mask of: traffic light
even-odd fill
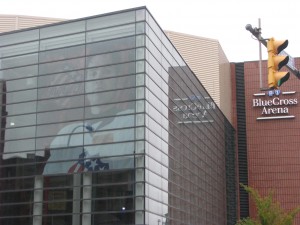
[[[285,55],[277,55],[288,46],[288,40],[275,40],[274,38],[270,38],[268,42],[267,41],[268,57],[268,85],[270,89],[276,89],[289,79],[290,73],[288,72],[279,72],[280,69],[289,62],[289,56]]]

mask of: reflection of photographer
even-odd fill
[[[134,63],[127,63],[115,65],[98,67],[99,56],[88,58],[88,68],[86,72],[85,91],[88,102],[90,106],[86,106],[85,118],[86,122],[77,122],[67,125],[61,129],[53,140],[50,145],[50,156],[44,169],[44,174],[67,173],[71,173],[92,170],[133,168],[133,159],[121,155],[133,154],[134,144],[126,141],[132,141],[134,137],[134,130],[133,128],[135,120],[134,113],[135,106],[134,102],[124,102],[125,100],[135,100],[135,74],[129,75],[133,67]]]

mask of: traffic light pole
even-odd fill
[[[266,47],[267,47],[267,42],[268,41],[265,41],[269,39],[264,39],[261,37],[260,28],[254,28],[249,24],[247,24],[245,28],[250,32],[257,38],[260,42],[261,43]],[[300,74],[299,70],[297,70],[294,66],[294,68],[288,64],[286,65],[285,65],[299,80],[300,78]]]
[[[263,89],[262,78],[262,56],[261,43],[259,40],[258,44],[259,42],[259,71],[260,85],[260,89]],[[258,38],[256,39],[261,40],[261,22],[259,18],[258,22],[258,26],[259,24],[258,31],[259,31]]]

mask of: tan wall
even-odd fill
[[[220,108],[229,121],[231,121],[231,109],[232,111],[231,102],[231,81],[230,64],[219,43],[217,40],[179,33],[171,31],[165,31],[166,34],[170,39],[178,51],[209,93],[213,99]]]
[[[1,15],[0,13],[0,33],[2,32],[6,32],[21,29],[27,28],[44,25],[59,22],[64,21],[64,19],[53,18],[39,17],[26,16],[18,15]]]

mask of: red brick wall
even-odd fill
[[[259,64],[256,60],[255,62],[244,62],[245,84],[246,126],[247,136],[248,166],[248,179],[249,185],[257,189],[263,196],[270,190],[274,190],[274,198],[280,202],[283,208],[290,209],[300,205],[300,80],[291,73],[290,79],[279,88],[282,92],[293,91],[297,93],[290,95],[280,95],[279,99],[297,99],[298,104],[287,106],[289,114],[278,114],[273,116],[292,115],[296,117],[292,119],[284,119],[259,121],[256,117],[261,117],[263,107],[252,107],[252,101],[258,97],[254,97],[253,93],[266,93],[260,90],[259,73]],[[266,61],[263,61],[262,66],[263,87],[267,87],[267,74]],[[255,211],[252,203],[250,206],[250,215],[254,215]],[[271,100],[274,98],[267,96],[260,97],[263,100]],[[296,59],[296,67],[300,69],[300,60]],[[300,216],[298,216],[295,224],[300,224]]]

